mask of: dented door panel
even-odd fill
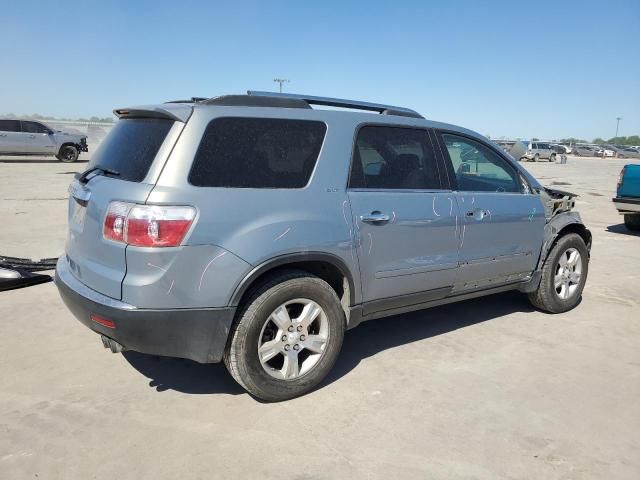
[[[457,197],[462,223],[459,254],[460,268],[453,291],[477,288],[528,278],[535,269],[543,243],[545,216],[543,205],[538,195],[479,192],[480,193],[465,193],[459,192]]]

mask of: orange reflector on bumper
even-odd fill
[[[91,314],[90,317],[93,321],[103,326],[108,328],[115,329],[116,327],[114,322],[94,314]]]

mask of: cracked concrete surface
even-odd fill
[[[525,163],[543,183],[567,182],[562,188],[580,194],[576,205],[594,236],[590,274],[582,303],[570,313],[553,316],[534,311],[521,294],[509,293],[366,323],[348,332],[339,362],[323,387],[302,398],[279,404],[260,404],[242,391],[220,365],[200,365],[187,361],[129,353],[114,355],[103,349],[98,337],[79,324],[63,306],[52,283],[0,294],[0,380],[0,479],[12,479],[269,478],[318,479],[353,478],[434,478],[637,479],[640,475],[640,236],[627,233],[610,201],[623,160],[570,158],[567,165]],[[35,161],[0,163],[0,198],[18,199],[0,201],[3,225],[0,231],[1,255],[51,257],[63,251],[66,226],[66,201],[24,199],[65,197],[70,175],[56,175],[87,166]]]

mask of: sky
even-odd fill
[[[72,118],[109,115],[114,108],[199,96],[207,97],[243,92],[249,89],[278,91],[273,77],[291,79],[284,87],[285,92],[355,99],[411,107],[430,119],[458,124],[494,138],[609,138],[615,135],[616,117],[621,117],[619,135],[640,134],[640,1],[398,1],[201,1],[36,1],[3,3],[0,23],[5,46],[0,57],[0,114],[38,114]]]

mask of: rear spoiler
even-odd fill
[[[155,105],[116,109],[112,112],[120,119],[127,118],[156,118],[167,119],[184,123],[189,119],[193,111],[193,106],[182,104],[163,104],[161,105]]]

